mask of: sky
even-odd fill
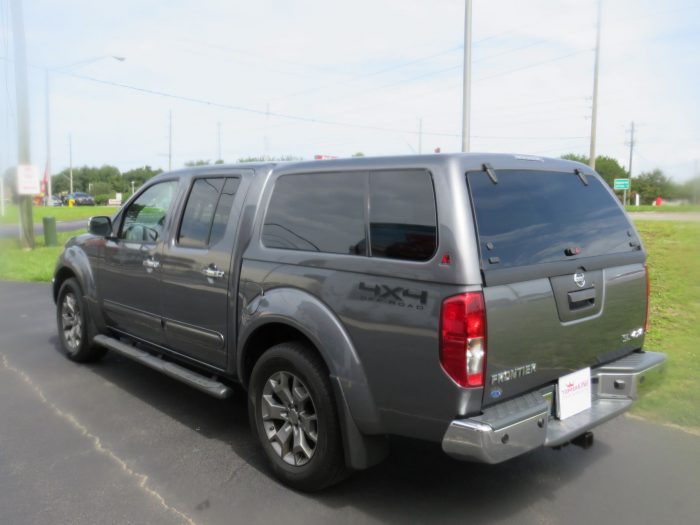
[[[22,0],[28,55],[32,162],[44,167],[47,157],[45,68],[49,69],[50,161],[53,174],[69,165],[69,135],[74,166],[112,164],[124,171],[146,165],[168,169],[170,115],[172,114],[172,169],[196,159],[217,160],[220,141],[224,161],[260,155],[312,158],[316,154],[348,156],[356,152],[377,155],[460,151],[461,143],[464,0],[358,0],[342,3],[314,0],[148,1]],[[597,0],[473,0],[471,151],[510,152],[556,157],[566,153],[589,154]],[[629,127],[633,120],[637,129],[632,174],[659,168],[681,183],[700,171],[700,3],[694,0],[603,0],[597,152],[629,165]],[[10,8],[11,0],[0,0],[0,163],[3,169],[16,161],[16,103]]]

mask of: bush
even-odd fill
[[[114,198],[114,195],[106,194],[98,194],[100,195],[95,195],[94,198],[96,205],[107,205],[109,200],[110,199]]]

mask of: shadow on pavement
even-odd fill
[[[454,461],[445,455],[437,444],[394,437],[390,455],[384,462],[368,470],[355,473],[342,483],[318,494],[299,494],[304,498],[324,504],[333,509],[352,507],[379,520],[392,522],[461,521],[476,523],[492,520],[502,520],[517,514],[543,500],[553,499],[558,487],[568,484],[590,466],[605,459],[611,449],[600,440],[590,449],[585,451],[573,446],[557,451],[541,449],[503,464],[491,466]],[[230,400],[218,401],[134,362],[112,353],[107,355],[101,362],[85,367],[99,376],[209,439],[219,440],[229,445],[234,453],[263,475],[270,477],[263,454],[250,433],[244,392],[238,389]],[[235,483],[247,483],[241,479],[233,479],[229,490],[236,491]],[[57,337],[52,337],[50,343],[60,352]],[[277,483],[273,490],[288,491],[285,487]]]

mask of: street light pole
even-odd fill
[[[18,151],[18,165],[31,165],[30,148],[28,88],[25,39],[21,0],[11,0],[10,4],[12,13],[15,60],[15,75],[18,135],[17,139]],[[31,195],[19,195],[19,204],[20,244],[23,250],[32,250],[35,245],[34,239],[32,199]]]
[[[50,131],[50,84],[49,71],[47,67],[45,71],[45,96],[46,130],[46,161],[45,170],[47,183],[46,192],[47,192],[46,199],[47,206],[51,203],[52,193],[51,160]]]
[[[69,141],[69,170],[70,186],[70,190],[71,196],[73,193],[73,174],[72,151],[72,136],[70,133],[68,137]]]
[[[464,39],[463,87],[463,111],[462,134],[462,152],[470,152],[470,115],[471,93],[471,56],[472,24],[472,0],[465,0],[465,16]]]
[[[598,92],[599,64],[599,58],[601,30],[601,22],[602,0],[598,0],[598,9],[597,20],[595,53],[594,72],[593,94],[592,105],[591,128],[589,162],[589,166],[593,169],[595,169],[596,159],[596,138],[597,116]]]
[[[94,62],[110,58],[123,63],[127,59],[123,56],[109,55],[105,55],[77,62],[64,66],[45,69],[45,115],[46,121],[45,125],[46,129],[46,165],[47,189],[47,204],[52,195],[51,164],[51,152],[50,139],[51,135],[50,116],[50,75],[51,71],[60,72],[77,67],[81,67]],[[71,194],[73,190],[72,185],[72,168],[71,171]]]
[[[221,161],[222,159],[221,135],[221,122],[217,122],[217,126],[218,144],[218,154],[217,161]]]

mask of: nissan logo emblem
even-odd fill
[[[583,272],[578,272],[576,273],[575,273],[573,278],[575,283],[579,288],[583,288],[586,285],[585,276]]]

